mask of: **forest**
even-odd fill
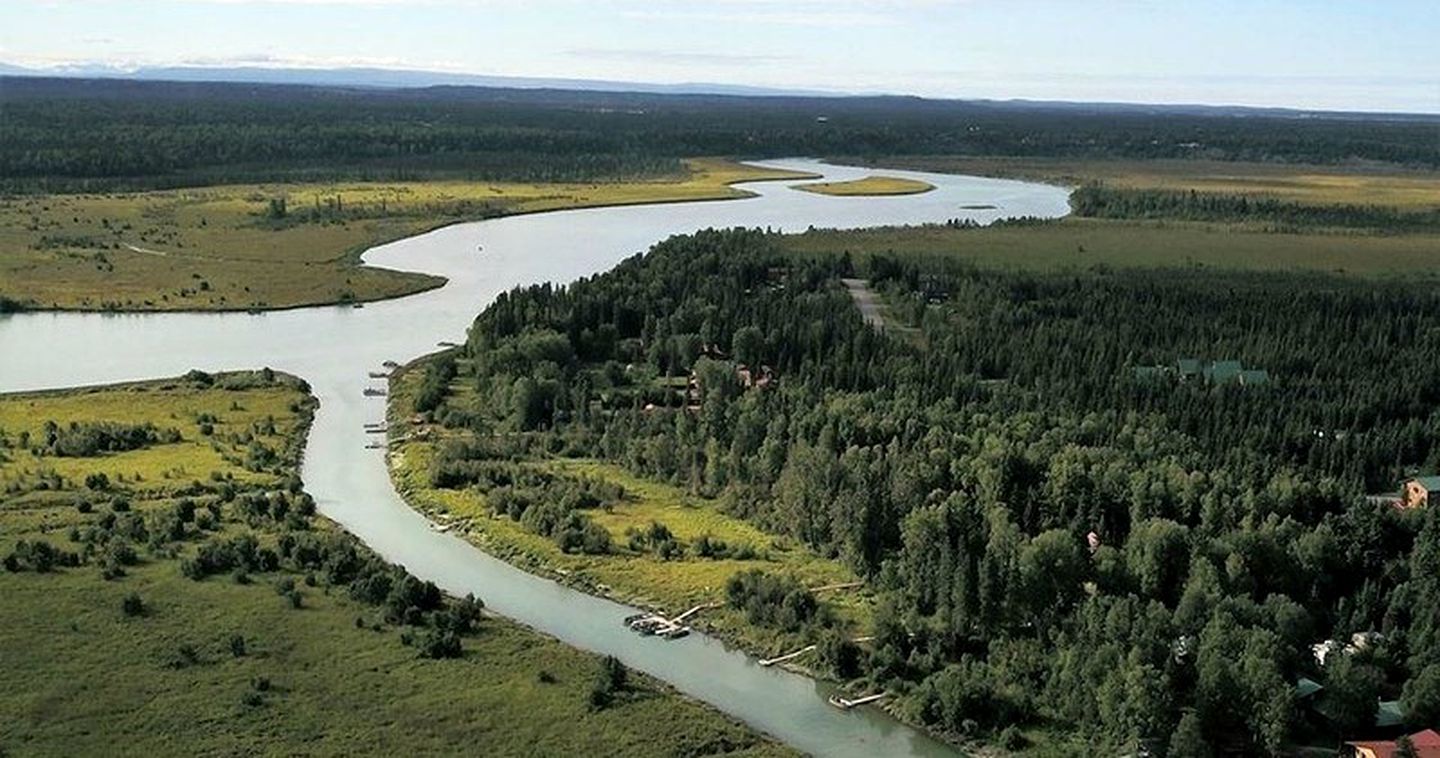
[[[676,174],[682,158],[699,155],[782,156],[949,154],[1110,158],[1189,158],[1330,164],[1362,162],[1428,168],[1440,166],[1433,119],[1256,111],[1240,119],[1225,111],[1126,108],[1121,106],[928,100],[909,97],[739,97],[443,87],[397,90],[296,86],[11,78],[0,89],[0,190],[13,192],[151,189],[226,183],[355,179],[395,181],[438,177],[520,181],[596,181]]]
[[[1298,231],[1318,228],[1366,230],[1390,234],[1440,230],[1440,208],[1425,210],[1409,210],[1386,205],[1328,204],[1309,204],[1266,197],[1190,191],[1112,188],[1099,185],[1088,185],[1073,191],[1070,200],[1074,214],[1083,217],[1118,219],[1175,219],[1195,221],[1261,224],[1271,229],[1283,231]]]
[[[847,563],[879,594],[873,641],[861,649],[834,636],[809,593],[784,576],[748,573],[731,578],[726,597],[755,623],[810,630],[833,674],[897,693],[896,713],[943,733],[1022,745],[1021,729],[1059,732],[1086,745],[1146,749],[1155,755],[1267,754],[1372,732],[1379,701],[1395,701],[1417,729],[1440,720],[1440,511],[1400,509],[1372,493],[1394,493],[1401,478],[1440,467],[1440,300],[1430,287],[1320,275],[1173,269],[1050,273],[989,270],[929,259],[785,254],[776,235],[733,229],[673,238],[605,273],[567,286],[541,285],[506,293],[477,317],[461,354],[430,365],[420,412],[494,442],[449,449],[441,466],[493,478],[524,457],[586,454],[718,500],[729,512]],[[865,276],[887,304],[891,329],[867,328],[838,279]],[[584,550],[585,512],[604,505],[606,492],[575,492],[546,520],[573,528]],[[1231,364],[1264,373],[1265,381],[1245,381],[1217,369]],[[1296,689],[1302,678],[1321,684],[1318,694]]]

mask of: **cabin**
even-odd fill
[[[1399,508],[1408,510],[1432,505],[1440,495],[1440,476],[1421,476],[1405,481],[1400,498],[1397,504]]]
[[[1343,754],[1351,758],[1393,758],[1397,752],[1397,741],[1346,741]],[[1414,750],[1414,755],[1418,758],[1440,758],[1440,734],[1432,729],[1427,729],[1408,736]]]

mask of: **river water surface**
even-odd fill
[[[488,555],[459,538],[435,531],[426,518],[409,508],[392,489],[382,451],[365,449],[364,424],[384,420],[384,399],[366,397],[367,373],[388,359],[403,363],[436,349],[437,340],[462,342],[471,319],[500,293],[518,285],[567,281],[604,271],[666,237],[710,227],[767,227],[792,232],[814,227],[855,228],[970,218],[982,223],[1014,216],[1056,217],[1068,213],[1067,190],[1044,185],[962,176],[884,171],[936,185],[934,192],[896,197],[831,197],[789,189],[790,182],[746,184],[756,197],[739,200],[570,210],[459,224],[372,249],[363,256],[367,264],[443,275],[450,283],[437,290],[359,308],[332,306],[264,313],[113,314],[46,312],[0,315],[0,392],[75,386],[178,375],[194,367],[208,371],[270,367],[305,377],[321,402],[306,447],[302,476],[323,514],[344,526],[384,557],[454,594],[475,593],[490,609],[581,648],[615,656],[807,753],[839,756],[951,755],[953,750],[869,707],[843,712],[826,704],[830,686],[759,664],[703,634],[668,642],[636,636],[619,623],[632,610],[529,574]],[[762,164],[822,174],[826,182],[869,176],[873,171],[788,159]],[[995,205],[995,210],[963,210],[976,205]]]

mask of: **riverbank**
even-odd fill
[[[98,752],[262,752],[277,743],[324,753],[466,752],[482,746],[487,754],[658,752],[663,754],[790,755],[790,751],[647,676],[633,672],[608,688],[605,704],[593,700],[602,660],[499,617],[467,618],[452,650],[437,631],[463,604],[449,599],[441,609],[403,608],[405,620],[391,618],[393,602],[365,603],[345,576],[370,570],[367,587],[391,574],[362,568],[379,559],[315,511],[298,485],[297,465],[316,403],[302,381],[269,371],[216,374],[49,392],[0,395],[0,585],[11,622],[0,626],[0,673],[10,685],[0,696],[0,751],[84,754]]]
[[[435,487],[430,478],[441,447],[475,440],[472,434],[424,421],[410,410],[431,355],[400,369],[390,377],[386,425],[391,442],[387,460],[395,488],[407,504],[483,550],[530,573],[543,576],[581,591],[671,617],[705,605],[685,623],[761,659],[776,657],[817,641],[806,633],[750,624],[743,611],[726,603],[726,586],[731,577],[752,570],[791,577],[807,588],[837,588],[816,593],[838,629],[851,638],[864,638],[871,633],[875,600],[852,571],[788,539],[766,533],[744,520],[725,514],[716,500],[686,493],[673,485],[640,479],[613,464],[590,459],[539,456],[519,462],[532,475],[601,483],[624,492],[619,502],[593,512],[589,518],[606,531],[614,549],[602,555],[568,551],[513,519],[496,515],[484,494],[473,488]],[[824,680],[832,676],[810,656],[784,663],[785,668]],[[644,541],[657,524],[672,539],[677,552],[663,556]],[[720,546],[718,552],[703,556],[695,546],[701,542]]]
[[[739,182],[812,178],[810,174],[765,169],[716,158],[687,160],[685,175],[633,182],[549,184],[444,180],[405,182],[360,182],[235,185],[130,193],[21,196],[0,198],[0,298],[10,309],[124,311],[244,311],[369,302],[413,294],[444,285],[444,277],[362,265],[361,255],[372,247],[464,221],[571,208],[729,199],[750,195],[731,186]]]

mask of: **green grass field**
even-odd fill
[[[934,186],[926,182],[896,177],[880,176],[876,175],[854,180],[839,182],[828,182],[794,185],[794,189],[825,195],[838,196],[887,196],[917,194],[934,190]]]
[[[734,198],[746,193],[729,185],[743,181],[807,178],[804,174],[755,168],[720,159],[694,159],[685,174],[662,180],[589,184],[541,184],[446,181],[370,183],[240,185],[132,193],[0,197],[0,297],[27,308],[101,310],[248,310],[385,299],[442,285],[437,277],[358,266],[360,254],[370,247],[450,223],[500,215],[577,207]],[[271,203],[284,199],[285,216],[273,217]]]
[[[1231,228],[1215,224],[1172,222],[1151,222],[1069,218],[1055,222],[1031,225],[1004,225],[975,229],[958,229],[940,226],[887,228],[842,232],[821,230],[785,237],[784,246],[797,254],[824,255],[848,252],[858,260],[869,254],[889,254],[966,262],[974,265],[1029,270],[1087,270],[1099,267],[1152,268],[1209,268],[1263,271],[1305,271],[1373,277],[1399,276],[1433,278],[1440,274],[1440,235],[1407,235],[1283,234]]]
[[[444,752],[495,755],[653,754],[664,755],[782,755],[788,752],[710,709],[632,671],[630,687],[607,709],[590,709],[588,697],[600,660],[499,618],[483,618],[458,659],[428,661],[400,641],[401,629],[382,621],[377,609],[283,568],[238,579],[218,575],[194,582],[177,568],[194,547],[187,542],[176,553],[136,545],[137,561],[109,580],[91,560],[46,571],[0,569],[0,682],[0,755],[184,754],[385,755]],[[0,555],[10,555],[20,541],[45,541],[64,551],[83,551],[69,534],[116,516],[104,502],[116,494],[129,499],[129,512],[147,520],[175,506],[175,495],[166,484],[197,479],[209,485],[274,487],[293,472],[312,403],[301,387],[282,377],[272,384],[249,375],[223,375],[210,388],[179,380],[49,393],[0,396],[0,482]],[[73,458],[38,457],[18,443],[22,432],[39,435],[46,421],[149,423],[181,431],[181,440],[125,452]],[[257,423],[268,429],[272,418],[278,432],[260,438],[282,451],[282,463],[265,472],[251,471],[230,458]],[[212,535],[256,534],[264,545],[276,541],[274,522],[235,519],[227,506]],[[271,587],[282,578],[296,582],[305,598],[299,610]],[[102,497],[76,480],[98,471],[112,478]],[[122,613],[122,599],[133,593],[142,598],[144,613]],[[209,435],[201,435],[197,414],[221,416]],[[97,503],[88,514],[75,506],[81,498]],[[237,656],[231,640],[243,637],[243,654]],[[313,528],[323,532],[335,528],[318,519]],[[212,498],[191,490],[203,507]]]

